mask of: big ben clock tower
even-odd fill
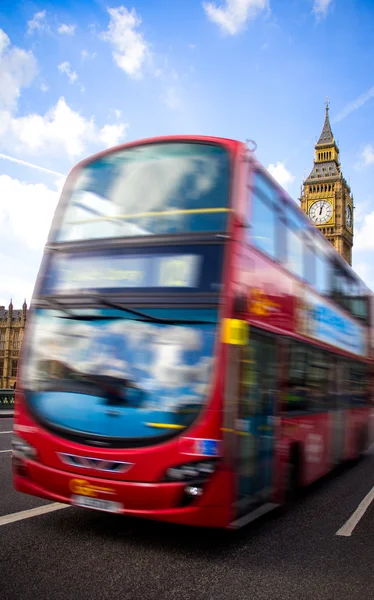
[[[352,261],[353,231],[353,199],[350,188],[342,174],[339,159],[339,150],[333,136],[329,119],[329,109],[328,102],[326,102],[326,114],[323,129],[315,148],[314,166],[309,176],[304,180],[301,198],[301,208],[309,217],[346,261],[351,265]]]

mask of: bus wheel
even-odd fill
[[[368,447],[369,437],[368,427],[363,427],[358,437],[357,444],[358,453],[358,457],[359,459],[363,458]]]
[[[293,502],[297,499],[299,488],[299,463],[298,452],[295,447],[290,454],[290,459],[287,466],[287,470],[285,490],[285,503],[289,504]]]
[[[348,466],[354,467],[365,457],[365,453],[367,449],[369,441],[369,434],[367,428],[363,427],[359,432],[356,439],[355,454],[354,458],[348,460]]]

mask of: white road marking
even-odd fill
[[[359,505],[355,511],[344,525],[337,531],[336,535],[341,536],[351,536],[354,529],[367,510],[374,498],[374,486]]]
[[[63,504],[59,503],[53,503],[53,504],[42,506],[35,508],[11,514],[0,517],[0,526],[6,525],[14,522],[26,519],[44,514],[58,510],[66,508],[70,508],[70,505]]]
[[[0,434],[6,434],[13,433],[13,431],[11,430],[9,431],[0,431]]]
[[[11,448],[10,450],[0,450],[0,453],[3,453],[12,452]]]

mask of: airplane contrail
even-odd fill
[[[4,154],[0,153],[0,159],[2,159],[6,160],[32,168],[38,170],[54,175],[56,175],[60,177],[66,177],[66,175],[61,173],[29,162]]]

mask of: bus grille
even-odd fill
[[[115,473],[122,473],[130,469],[133,465],[133,463],[118,461],[114,461],[90,457],[81,456],[65,453],[58,453],[60,460],[71,467],[101,471]]]

